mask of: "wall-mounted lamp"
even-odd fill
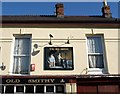
[[[32,56],[38,55],[37,54],[41,51],[37,48],[39,48],[39,45],[38,44],[34,44],[33,47]]]
[[[70,44],[70,41],[68,40],[70,40],[68,36],[67,42],[64,43],[66,44]]]
[[[38,44],[34,44],[34,48],[37,49],[39,47]]]
[[[0,67],[1,70],[5,70],[6,68],[6,67],[2,61],[2,65]]]
[[[50,45],[52,45],[51,38],[53,38],[53,35],[51,34],[49,34],[50,39],[49,44]]]

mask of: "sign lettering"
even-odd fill
[[[55,79],[30,79],[29,78],[28,83],[54,83]]]
[[[49,78],[50,79],[42,78],[3,78],[2,81],[3,84],[49,84],[60,83],[64,83],[67,81],[65,79],[61,79]],[[24,80],[23,81],[23,79],[24,79]]]
[[[18,79],[8,79],[7,78],[6,83],[20,83],[20,80]]]

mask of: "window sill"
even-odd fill
[[[91,68],[90,70],[89,68],[87,74],[96,74],[94,75],[99,74],[104,74],[104,68]]]
[[[9,75],[20,76],[24,76],[29,75],[31,74],[21,74],[9,73]]]

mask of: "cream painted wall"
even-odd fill
[[[53,42],[53,46],[58,45],[56,46],[60,46],[61,44],[65,44],[65,41],[66,43],[68,36],[70,39],[70,45],[62,45],[68,47],[67,46],[73,47],[74,55],[74,70],[61,70],[63,71],[55,70],[44,70],[44,47],[40,47],[36,50],[40,50],[40,51],[37,55],[33,56],[31,54],[31,63],[35,64],[36,67],[35,71],[30,73],[32,75],[75,75],[84,74],[87,72],[82,70],[86,69],[88,67],[87,60],[87,55],[86,38],[85,34],[92,34],[92,32],[90,28],[21,28],[21,33],[24,34],[32,34],[32,45],[31,52],[32,54],[34,44],[39,44],[37,45],[42,46],[49,43],[49,34],[52,34],[54,37],[52,41]],[[108,72],[111,74],[117,74],[118,72],[118,40],[119,42],[118,37],[118,29],[93,29],[93,33],[96,34],[104,34],[106,51],[106,59],[108,67]],[[0,69],[0,73],[3,75],[9,74],[11,55],[11,51],[13,36],[13,34],[20,34],[20,28],[2,28],[2,30],[0,28],[0,33],[2,32],[2,36],[0,36],[0,43],[2,43],[1,47],[2,49],[2,53],[1,51],[2,57],[2,62],[4,62],[6,66],[6,70],[5,71],[1,71]],[[50,45],[45,45],[48,46]]]

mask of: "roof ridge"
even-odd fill
[[[53,16],[55,17],[55,15],[36,15],[32,14],[34,15],[3,15],[1,16],[8,17],[29,17],[27,16],[36,17],[52,17],[50,16],[54,17]]]

